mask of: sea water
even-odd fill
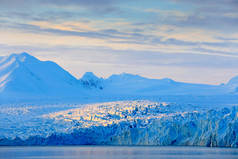
[[[218,148],[196,147],[163,147],[157,146],[159,147],[153,146],[120,146],[60,146],[58,147],[0,147],[0,159],[61,159],[191,159],[238,159],[238,149],[232,148]]]

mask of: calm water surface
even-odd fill
[[[73,147],[0,147],[0,159],[44,159],[65,159],[63,158],[72,159],[191,159],[189,158],[196,159],[238,159],[238,149],[216,148],[191,147],[134,147],[100,146],[77,146]]]

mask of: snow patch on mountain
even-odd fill
[[[105,85],[105,89],[104,90],[105,94],[124,95],[146,95],[148,96],[163,95],[208,95],[225,94],[229,93],[227,89],[224,87],[214,85],[196,84],[185,83],[181,82],[177,82],[171,79],[166,78],[162,79],[151,79],[142,77],[138,75],[135,75],[124,73],[123,74],[115,75],[110,76],[109,78],[104,81]]]
[[[228,84],[220,85],[215,85],[197,84],[178,82],[168,78],[162,79],[151,79],[131,74],[125,73],[109,76],[111,77],[105,79],[97,77],[91,72],[86,72],[81,79],[77,79],[65,70],[55,63],[50,61],[41,61],[34,57],[26,53],[19,54],[12,54],[12,55],[0,58],[0,98],[1,102],[23,101],[38,100],[36,101],[47,98],[48,100],[57,101],[54,99],[58,99],[62,102],[71,99],[74,101],[85,97],[90,99],[91,101],[95,101],[95,99],[111,99],[113,102],[119,98],[129,99],[133,96],[139,99],[138,97],[150,99],[153,97],[166,96],[177,96],[174,98],[179,98],[179,96],[219,96],[225,100],[227,95],[236,95],[236,85],[237,81],[236,78],[232,79]]]
[[[80,80],[80,81],[85,88],[92,88],[90,89],[96,88],[102,90],[104,86],[103,79],[104,78],[99,78],[94,74],[91,72],[86,72],[82,77]]]
[[[34,57],[26,53],[19,54],[13,54],[9,56],[2,59],[0,65],[0,88],[1,92],[7,95],[12,95],[16,94],[21,95],[30,95],[28,96],[37,95],[60,95],[70,93],[79,93],[82,88],[79,83],[77,79],[70,74],[55,63],[50,61],[41,61]]]
[[[225,85],[236,93],[238,92],[238,76],[233,77],[230,81],[229,79],[229,82]]]

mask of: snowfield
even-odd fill
[[[195,105],[181,105],[170,103],[163,103],[148,101],[120,101],[116,102],[112,102],[83,105],[54,105],[34,106],[2,107],[0,114],[0,139],[0,145],[83,145],[87,144],[126,145],[184,145],[234,147],[238,147],[238,107],[232,107],[216,109],[212,109],[208,107],[199,107]]]
[[[238,125],[237,121],[238,99],[238,76],[231,79],[228,83],[217,85],[198,84],[179,82],[167,78],[161,79],[152,79],[127,73],[115,74],[107,78],[101,78],[96,76],[91,72],[86,72],[82,78],[78,79],[52,61],[42,61],[26,53],[12,54],[10,56],[0,57],[0,145],[83,145],[87,144],[126,145],[184,145],[238,147]]]
[[[70,97],[72,101],[79,99],[90,97],[92,99],[99,96],[100,97],[106,98],[114,96],[114,99],[122,96],[126,97],[133,96],[145,96],[149,97],[156,96],[219,96],[226,101],[225,96],[234,96],[238,97],[237,93],[238,87],[238,77],[232,78],[227,84],[215,85],[199,84],[179,82],[167,78],[161,79],[152,79],[143,77],[138,75],[128,74],[129,73],[114,74],[107,78],[101,78],[96,76],[91,72],[86,72],[82,78],[78,79],[65,70],[57,64],[51,61],[42,61],[31,55],[26,53],[22,53],[20,54],[11,54],[10,56],[0,57],[0,104],[4,103],[23,102],[35,101],[36,104],[40,100],[58,101],[59,98],[61,102],[69,100]]]

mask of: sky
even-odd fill
[[[14,53],[27,52],[36,57],[42,60],[50,60],[54,61],[78,78],[79,78],[86,72],[93,72],[97,75],[106,78],[112,74],[116,74],[124,72],[136,74],[151,78],[171,78],[177,81],[196,83],[218,84],[225,83],[234,76],[238,75],[238,0],[0,0],[0,57]]]

